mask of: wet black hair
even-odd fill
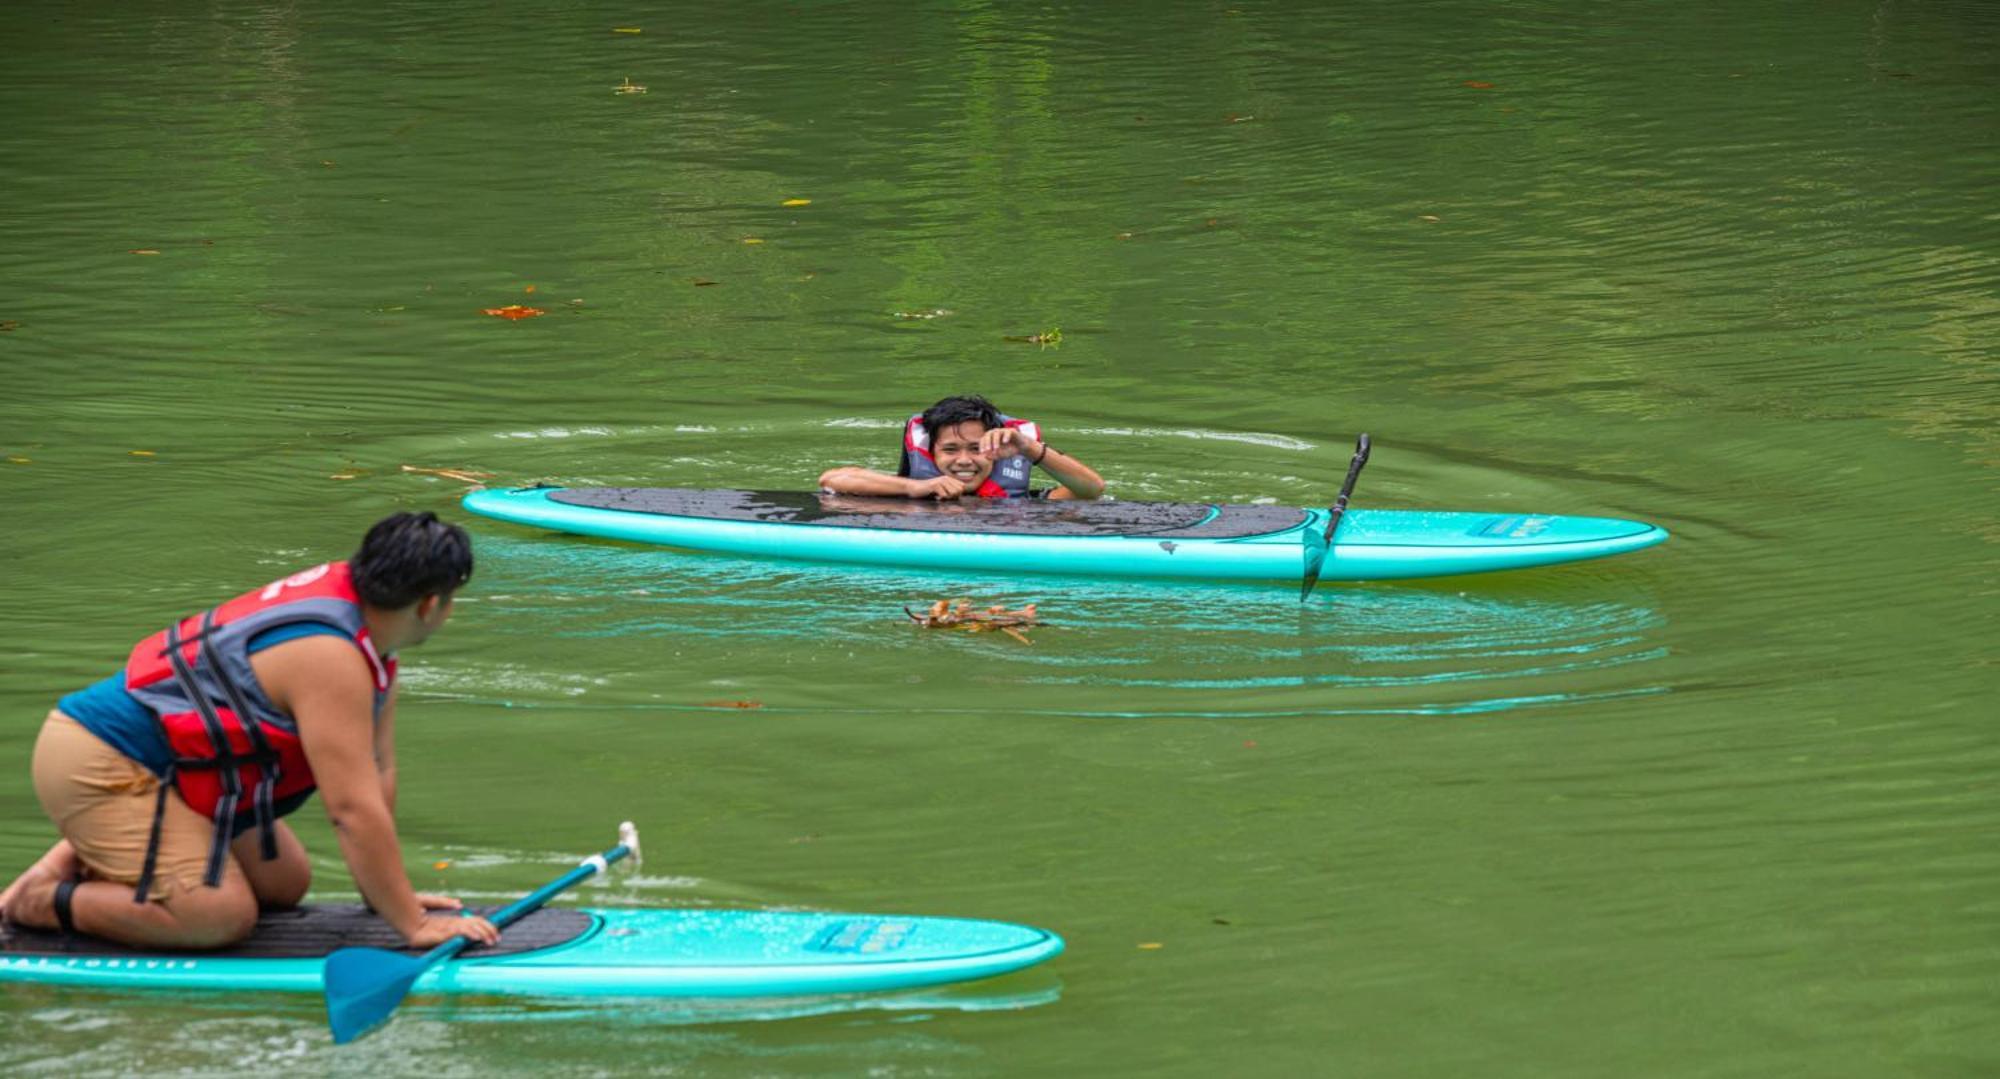
[[[989,401],[980,395],[950,396],[937,402],[922,414],[921,423],[931,444],[935,445],[938,430],[976,419],[988,429],[1002,427],[1001,415]],[[909,476],[909,464],[906,454],[900,458],[898,476]]]
[[[402,609],[430,595],[448,595],[470,579],[474,567],[470,538],[463,528],[440,520],[433,512],[420,513],[400,512],[380,520],[370,528],[350,564],[357,592],[366,603],[381,608]]]

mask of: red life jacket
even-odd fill
[[[137,892],[143,902],[156,864],[166,793],[171,785],[194,810],[210,816],[216,825],[204,881],[209,887],[219,885],[238,816],[253,815],[266,861],[277,857],[274,802],[313,791],[315,784],[294,719],[274,707],[257,681],[247,648],[251,639],[265,630],[306,621],[334,626],[362,652],[373,674],[375,714],[378,720],[396,675],[396,659],[379,657],[370,641],[349,565],[337,561],[297,573],[181,621],[145,639],[133,649],[125,669],[125,688],[156,715],[173,756],[158,795],[152,832]]]
[[[1032,466],[1025,456],[1016,455],[995,462],[991,472],[974,493],[981,498],[1025,497],[1029,494]],[[936,464],[931,448],[931,441],[922,421],[922,414],[918,414],[905,423],[903,439],[902,475],[918,479],[931,479],[943,474]],[[1002,426],[1019,429],[1031,439],[1041,441],[1039,426],[1031,421],[1002,416]]]

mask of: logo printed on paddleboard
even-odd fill
[[[871,920],[857,920],[837,923],[822,930],[808,946],[810,950],[833,953],[877,954],[898,948],[905,942],[913,926],[907,922],[890,922]]]
[[[1547,516],[1510,516],[1492,519],[1475,530],[1473,535],[1515,539],[1532,538],[1545,530],[1553,519]]]

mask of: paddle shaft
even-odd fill
[[[600,854],[590,857],[565,874],[489,916],[489,921],[497,928],[502,928],[539,908],[552,898],[583,880],[606,870],[609,866],[631,853],[628,845],[621,843]],[[438,945],[422,956],[420,962],[426,967],[455,955],[471,944],[470,938],[457,936]]]
[[[1358,438],[1356,452],[1351,462],[1341,489],[1331,507],[1319,549],[1311,560],[1302,584],[1301,603],[1307,598],[1315,586],[1327,556],[1330,552],[1336,533],[1360,474],[1368,459],[1371,447],[1370,436],[1363,432]]]
[[[1361,472],[1368,459],[1371,447],[1369,436],[1365,432],[1359,436],[1356,451],[1340,491],[1330,510],[1330,516],[1324,532],[1324,538],[1330,546]]]

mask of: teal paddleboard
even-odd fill
[[[432,968],[413,987],[417,994],[494,994],[560,997],[785,997],[901,990],[993,977],[1050,959],[1064,950],[1061,938],[1045,930],[1002,922],[936,917],[699,909],[549,909],[533,912],[505,930],[499,947],[474,950]],[[385,924],[359,907],[309,907],[265,916],[248,942],[212,953],[148,953],[81,937],[65,937],[8,927],[0,930],[0,981],[111,989],[320,993],[325,955],[346,946],[394,947],[400,942]]]
[[[1023,499],[938,502],[807,493],[665,488],[529,488],[476,490],[462,500],[466,510],[495,519],[568,533],[752,557],[953,570],[1300,582],[1329,511],[1256,505]],[[1349,509],[1320,571],[1321,580],[1385,580],[1516,569],[1605,557],[1659,544],[1669,536],[1664,528],[1615,518],[1470,512]]]

